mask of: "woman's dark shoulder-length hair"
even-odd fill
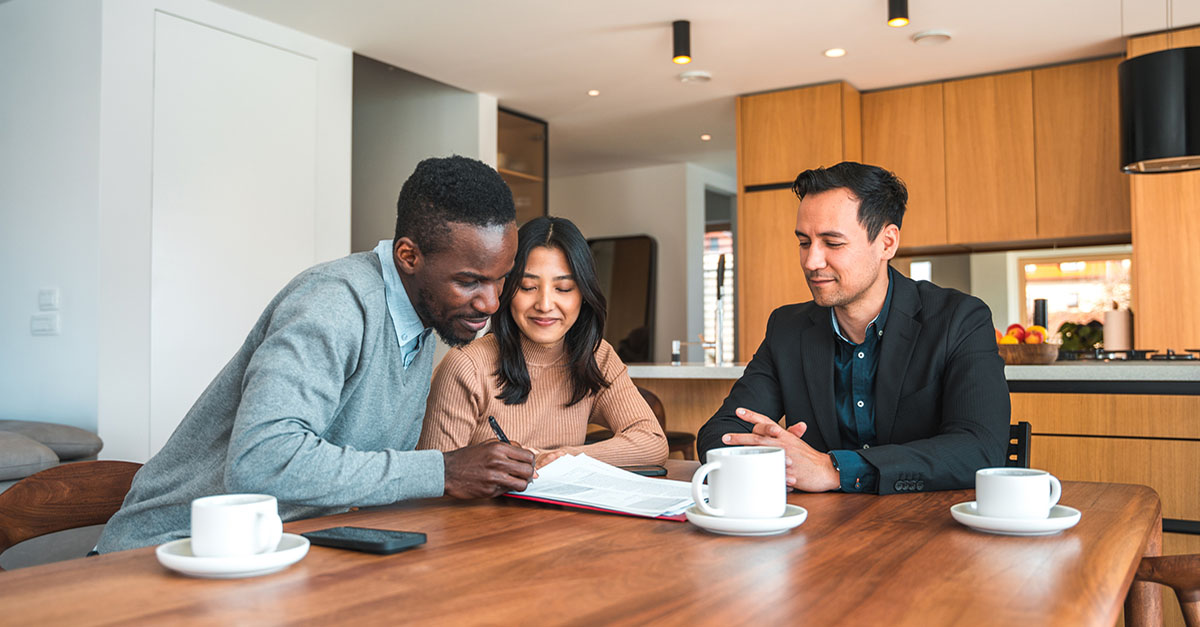
[[[520,228],[518,234],[518,247],[513,267],[506,280],[500,298],[499,308],[492,318],[492,331],[497,338],[499,350],[498,368],[495,372],[501,391],[497,398],[509,405],[525,403],[531,388],[531,382],[521,346],[521,332],[512,315],[511,304],[519,287],[531,252],[538,247],[554,248],[562,251],[582,297],[582,305],[577,319],[564,338],[572,384],[572,392],[569,407],[609,386],[595,360],[595,353],[601,343],[606,316],[606,300],[599,286],[593,258],[587,241],[577,227],[568,219],[546,216],[533,219]]]

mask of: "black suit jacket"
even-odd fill
[[[915,282],[889,268],[890,280],[894,282],[891,306],[884,328],[875,383],[875,420],[877,444],[858,451],[879,471],[879,493],[972,488],[976,469],[1004,465],[1010,421],[1010,398],[988,308],[980,299],[926,282]],[[818,451],[848,448],[842,444],[834,401],[834,334],[828,308],[808,302],[778,308],[770,315],[764,340],[718,412],[699,430],[698,445],[702,460],[709,449],[722,447],[722,434],[750,432],[753,426],[733,414],[741,406],[775,419],[786,416],[786,424],[809,423],[803,440]]]

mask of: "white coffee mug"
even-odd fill
[[[786,483],[785,454],[782,448],[761,446],[717,448],[707,452],[707,462],[697,470],[692,479],[692,495],[697,507],[704,513],[713,516],[736,518],[775,518],[784,515],[786,507]],[[709,487],[709,498],[707,504],[702,497],[702,486],[707,476]]]
[[[1002,467],[981,469],[976,472],[976,508],[979,514],[986,517],[1025,519],[1046,519],[1052,507],[1058,503],[1061,495],[1061,484],[1057,478],[1045,471],[1033,469]]]
[[[205,497],[193,500],[191,506],[191,546],[193,555],[200,557],[226,557],[245,556],[270,552],[276,549],[282,537],[282,522],[278,514],[277,499],[269,495],[247,494],[231,494]]]

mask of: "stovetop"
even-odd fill
[[[1154,361],[1186,362],[1200,361],[1200,349],[1187,349],[1181,352],[1171,349],[1161,352],[1154,350],[1139,349],[1127,350],[1106,350],[1101,347],[1093,350],[1079,351],[1059,351],[1059,361]]]

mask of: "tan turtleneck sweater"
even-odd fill
[[[531,382],[531,390],[524,404],[507,405],[495,397],[501,392],[494,372],[498,366],[498,343],[494,335],[489,334],[464,347],[452,349],[436,368],[429,393],[423,427],[417,448],[448,451],[497,438],[486,419],[493,415],[511,441],[543,452],[564,449],[573,454],[581,452],[612,465],[660,464],[669,456],[666,439],[654,415],[628,376],[626,367],[608,342],[602,341],[595,355],[597,364],[610,386],[570,407],[565,407],[572,394],[564,342],[550,348],[522,339],[522,346]],[[614,433],[614,438],[590,445],[583,445],[589,422],[608,428]]]

